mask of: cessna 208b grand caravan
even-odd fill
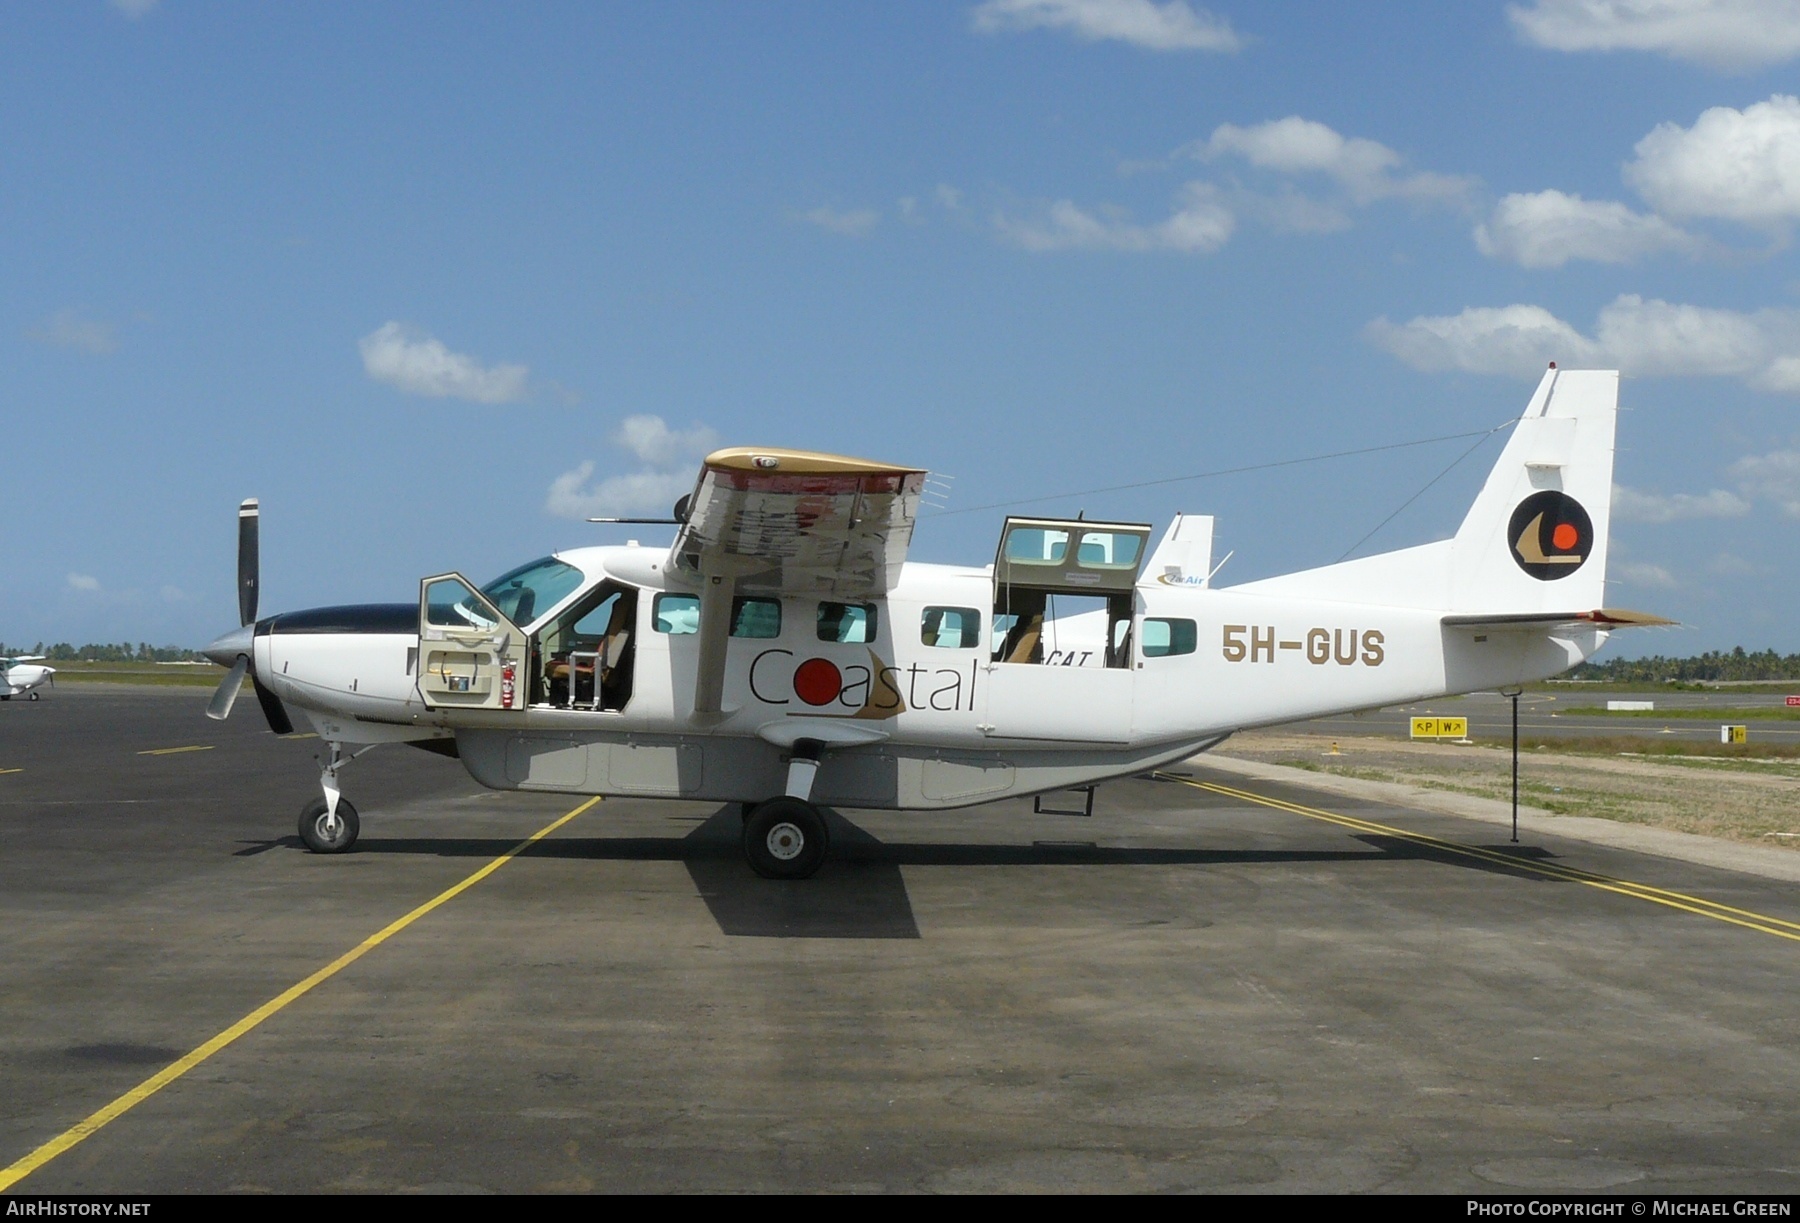
[[[289,734],[298,709],[328,746],[319,798],[302,813],[300,834],[314,852],[347,851],[358,836],[359,816],[338,790],[339,767],[373,745],[403,741],[458,757],[476,781],[494,788],[742,803],[745,854],[763,876],[806,878],[825,860],[829,833],[819,805],[888,809],[952,808],[1132,775],[1200,752],[1241,729],[1550,677],[1591,656],[1615,626],[1669,622],[1603,607],[1618,376],[1550,368],[1454,538],[1223,589],[1211,586],[1211,518],[1179,516],[1152,551],[1147,524],[1008,517],[991,567],[960,567],[905,561],[926,472],[838,456],[779,449],[722,449],[705,458],[694,492],[677,507],[673,547],[582,547],[529,563],[482,587],[453,572],[422,579],[419,603],[322,608],[256,619],[258,503],[240,508],[240,628],[214,642],[207,654],[230,670],[207,712],[226,717],[247,672],[272,730]]]

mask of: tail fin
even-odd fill
[[[1482,614],[1574,612],[1603,608],[1618,387],[1617,371],[1561,371],[1552,367],[1545,375],[1456,535],[1452,539],[1242,585],[1240,591]]]
[[[1562,371],[1549,369],[1452,543],[1451,607],[1460,611],[1539,611],[1599,609],[1604,603],[1618,385],[1617,371]]]

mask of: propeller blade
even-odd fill
[[[217,689],[206,710],[207,717],[216,720],[224,720],[230,713],[250,664],[249,657],[240,654],[228,674]]]
[[[252,682],[254,690],[271,731],[278,736],[293,734],[294,728],[280,700],[273,692],[266,688],[252,675]]]
[[[240,624],[247,625],[256,621],[258,604],[259,564],[259,501],[253,498],[241,502],[239,513],[238,566],[237,580],[240,609]]]

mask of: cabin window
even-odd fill
[[[875,642],[877,630],[877,610],[874,604],[851,604],[822,602],[818,606],[816,635],[820,641],[865,644]]]
[[[1118,569],[1135,571],[1143,542],[1143,536],[1127,532],[1084,531],[1077,551],[1077,566],[1084,569]]]
[[[1141,651],[1144,657],[1162,657],[1195,653],[1197,646],[1197,630],[1195,621],[1187,619],[1147,618],[1142,623]]]
[[[692,595],[663,593],[656,596],[653,610],[655,631],[663,634],[681,635],[698,633],[699,623],[699,598]]]
[[[776,599],[752,597],[740,597],[733,600],[731,631],[732,637],[764,639],[779,637],[781,632],[781,602]]]
[[[1009,532],[1006,538],[1005,555],[1007,560],[1016,564],[1053,566],[1060,565],[1066,555],[1069,539],[1069,531],[1060,529],[1033,527],[1019,527]]]
[[[979,645],[981,614],[974,609],[957,607],[926,607],[922,615],[921,640],[925,645],[946,648],[974,648]]]

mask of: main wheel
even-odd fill
[[[29,700],[34,701],[34,702],[40,700],[40,695],[35,691],[29,694]]]
[[[775,879],[804,879],[814,874],[825,861],[829,846],[828,828],[819,810],[807,801],[784,796],[769,800],[759,805],[745,822],[743,844],[749,864],[762,877]]]
[[[342,853],[352,849],[361,829],[358,814],[349,801],[339,798],[335,828],[331,826],[327,816],[328,808],[326,800],[321,796],[310,803],[303,809],[299,822],[299,835],[311,852],[325,854]]]

